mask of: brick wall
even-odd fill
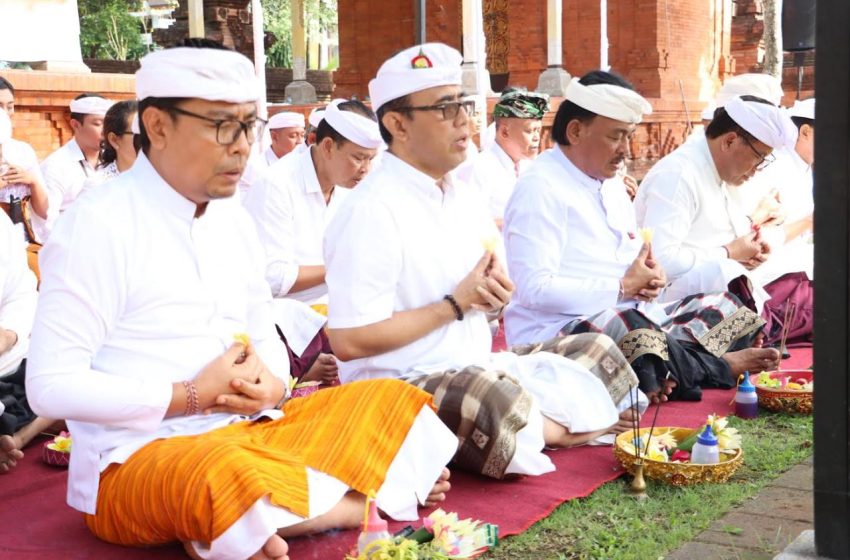
[[[9,70],[0,70],[0,75],[9,80],[15,88],[16,110],[12,120],[15,127],[15,137],[31,144],[41,160],[70,139],[72,134],[69,124],[70,112],[68,108],[71,100],[81,93],[88,92],[95,92],[114,100],[130,99],[134,97],[134,76],[115,74],[66,74],[31,71]]]

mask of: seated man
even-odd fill
[[[30,333],[36,308],[37,295],[35,278],[28,268],[25,247],[5,214],[0,213],[0,473],[8,472],[23,455],[22,450],[36,435],[50,428],[54,420],[36,417],[29,405],[25,391],[26,359]]]
[[[84,513],[89,529],[101,539],[126,546],[149,546],[180,540],[193,558],[287,558],[286,536],[339,527],[354,527],[362,517],[366,491],[376,491],[379,508],[392,517],[415,520],[417,502],[440,500],[447,487],[445,467],[458,443],[429,407],[431,396],[406,384],[390,380],[335,388],[284,403],[289,375],[285,350],[274,331],[261,248],[248,214],[232,197],[253,141],[262,134],[262,121],[255,117],[259,88],[250,60],[213,42],[195,39],[183,47],[154,52],[143,58],[136,79],[142,149],[134,166],[107,189],[94,189],[68,210],[42,252],[44,278],[32,340],[27,386],[34,411],[65,416],[74,439],[68,484],[68,504]],[[235,332],[248,334],[251,343],[232,343]]]
[[[271,138],[271,144],[263,154],[265,163],[270,166],[280,159],[298,149],[305,141],[305,128],[306,120],[303,114],[295,112],[284,112],[277,113],[270,117],[268,124]]]
[[[548,95],[512,88],[504,91],[494,109],[495,139],[485,147],[481,153],[458,168],[457,175],[459,180],[469,183],[477,189],[488,203],[491,216],[501,228],[505,207],[518,177],[527,164],[537,157],[540,146],[542,120],[549,108]]]
[[[553,123],[552,136],[558,145],[541,155],[520,179],[506,210],[504,234],[510,273],[515,280],[518,294],[507,308],[505,322],[507,341],[512,344],[583,332],[603,332],[615,340],[638,375],[641,389],[655,401],[668,397],[693,400],[700,398],[700,386],[732,387],[743,370],[770,367],[777,363],[778,352],[767,349],[747,349],[763,321],[747,309],[742,309],[731,294],[697,296],[663,307],[651,304],[666,284],[665,271],[653,256],[648,242],[642,243],[636,227],[633,207],[625,190],[612,179],[628,153],[628,143],[643,115],[651,112],[651,106],[620,76],[597,70],[571,82]]]
[[[794,124],[780,109],[757,97],[745,96],[734,98],[718,109],[704,136],[685,143],[654,165],[645,178],[634,202],[638,225],[654,229],[654,256],[667,272],[671,283],[662,296],[662,301],[674,301],[692,294],[731,290],[749,308],[760,312],[769,296],[749,272],[767,260],[771,247],[759,228],[754,228],[741,209],[730,200],[729,189],[739,186],[772,161],[773,148],[794,144],[797,134]]]
[[[256,183],[244,200],[244,205],[253,218],[266,254],[266,276],[274,297],[289,297],[311,305],[328,301],[322,250],[325,228],[352,188],[366,176],[381,140],[374,113],[359,100],[333,102],[325,111],[323,120],[319,123],[316,143],[300,154],[273,164],[260,182]]]
[[[792,324],[787,326],[787,340],[792,343],[810,343],[812,339],[813,315],[813,251],[812,236],[814,203],[813,198],[814,132],[815,98],[799,101],[786,111],[799,131],[794,149],[781,148],[774,151],[775,161],[751,179],[729,193],[756,225],[768,226],[771,215],[763,211],[765,207],[779,214],[783,223],[773,228],[780,236],[771,238],[772,251],[767,261],[753,271],[754,276],[764,287],[770,296],[761,314],[768,323],[765,329],[767,343],[779,343],[788,304],[794,304]]]
[[[70,125],[74,134],[73,138],[42,161],[41,168],[50,202],[49,212],[52,218],[67,210],[80,194],[87,179],[96,175],[101,145],[104,116],[113,103],[97,94],[81,94],[70,103]]]
[[[511,473],[540,474],[554,469],[550,460],[540,453],[544,445],[567,446],[584,443],[614,429],[631,418],[629,392],[637,379],[611,340],[603,336],[556,340],[520,350],[528,356],[511,352],[491,353],[492,338],[487,324],[509,300],[514,287],[490,244],[499,240],[492,219],[473,191],[455,183],[450,172],[465,160],[469,133],[468,119],[474,105],[461,97],[461,54],[438,42],[408,48],[385,62],[368,86],[388,150],[380,166],[351,194],[327,228],[324,248],[329,296],[329,338],[340,363],[342,383],[372,378],[405,378],[435,394],[440,417],[459,434],[462,444],[454,460],[461,467],[498,478]],[[580,363],[562,356],[582,353]]]
[[[287,157],[273,164],[245,198],[244,205],[253,218],[266,253],[266,277],[275,298],[290,298],[309,305],[325,306],[327,299],[327,288],[324,281],[325,271],[322,249],[325,227],[351,190],[368,172],[381,140],[374,113],[358,100],[346,101],[339,100],[332,102],[322,114],[324,118],[319,122],[316,143],[301,153]],[[336,380],[337,366],[324,332],[320,330],[312,351],[290,362],[299,370],[291,372],[302,380],[329,382]],[[281,329],[288,344],[299,334],[291,329]]]

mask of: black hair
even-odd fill
[[[143,152],[147,154],[150,147],[150,140],[148,136],[143,123],[142,116],[145,110],[152,107],[159,109],[169,114],[172,119],[176,118],[177,114],[174,110],[179,104],[188,100],[190,98],[180,97],[148,97],[138,102],[139,140],[139,144]],[[169,48],[183,47],[205,49],[233,50],[219,42],[211,39],[201,38],[186,38]]]
[[[799,132],[803,125],[808,125],[814,128],[815,120],[804,117],[796,116],[791,117],[792,122],[796,125]]]
[[[570,145],[566,133],[567,127],[571,121],[577,120],[583,123],[589,122],[598,115],[568,100],[564,100],[559,107],[553,122],[551,133],[552,139],[558,144],[564,146]],[[604,84],[614,85],[634,91],[633,85],[622,77],[615,73],[598,70],[586,73],[578,82],[586,86]]]
[[[739,136],[743,136],[747,141],[751,142],[756,141],[755,137],[733,120],[724,107],[721,107],[715,110],[714,117],[710,123],[705,127],[705,134],[708,139],[715,139],[727,133],[732,132]],[[740,97],[744,101],[761,103],[774,106],[771,102],[759,97],[750,95],[744,95]]]
[[[104,98],[100,94],[92,93],[83,93],[74,98],[74,100],[77,100],[91,97]],[[79,122],[82,124],[86,115],[87,114],[77,113],[71,112],[70,118]]]
[[[325,138],[331,138],[337,146],[348,140],[329,124],[326,119],[322,119],[319,124],[316,130],[316,139],[315,143],[318,144]],[[342,111],[347,111],[355,113],[374,121],[378,120],[375,113],[368,107],[359,100],[353,99],[338,104],[337,108]]]
[[[410,95],[405,95],[387,102],[380,107],[377,112],[377,118],[381,137],[387,145],[391,145],[393,137],[383,124],[382,120],[384,115],[389,112],[398,111],[410,105]],[[402,113],[406,118],[410,118],[409,113],[403,112]]]
[[[99,165],[107,165],[117,160],[117,154],[115,148],[109,143],[108,138],[109,132],[118,136],[122,136],[130,131],[127,124],[128,117],[137,111],[138,105],[135,100],[125,100],[116,103],[108,110],[104,118],[104,123],[101,144],[101,151],[99,155]]]
[[[7,89],[14,95],[15,91],[14,88],[10,82],[5,78],[1,76],[0,77],[0,90]]]

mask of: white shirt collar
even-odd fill
[[[316,170],[315,165],[312,159],[312,149],[308,149],[295,156],[296,157],[300,158],[300,165],[302,166],[303,180],[304,193],[323,193],[319,182]]]
[[[579,184],[583,187],[595,192],[599,192],[603,184],[603,182],[591,177],[578,168],[566,155],[563,151],[560,146],[556,144],[551,150],[554,158],[570,175]]]
[[[75,138],[72,138],[65,146],[68,153],[75,161],[81,161],[88,164],[88,162],[85,156]]]
[[[707,138],[703,135],[694,141],[694,148],[704,159],[703,165],[711,171],[712,177],[716,184],[720,185],[723,181],[720,176],[713,158],[710,151]]]
[[[137,184],[144,185],[153,204],[165,211],[171,212],[187,223],[191,223],[197,210],[197,204],[184,197],[162,178],[147,158],[144,152],[140,152],[135,163],[125,174],[133,176]]]
[[[382,167],[393,173],[397,173],[406,177],[405,187],[410,188],[424,196],[425,198],[440,201],[453,190],[454,186],[451,172],[442,178],[442,191],[438,185],[439,181],[412,166],[408,163],[388,151],[384,155],[382,161]]]

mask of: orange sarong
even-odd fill
[[[431,395],[401,381],[388,379],[352,383],[289,401],[283,407],[284,417],[275,421],[241,422],[197,436],[181,436],[153,441],[136,452],[123,464],[112,464],[101,475],[96,515],[85,515],[90,531],[105,541],[128,546],[159,545],[177,540],[210,543],[234,523],[261,497],[269,494],[271,503],[306,518],[309,514],[306,467],[329,474],[361,493],[380,489],[392,461],[423,406],[432,406]]]

